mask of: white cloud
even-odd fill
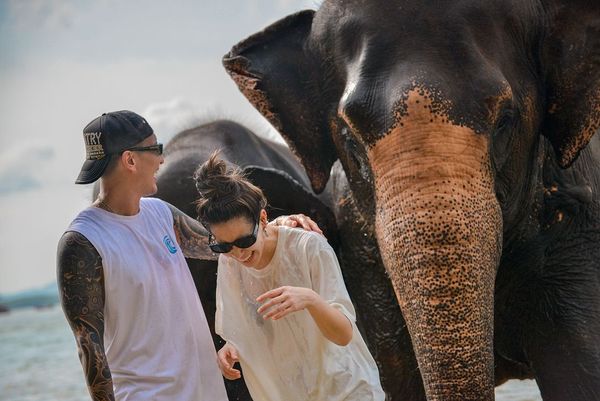
[[[148,121],[153,128],[157,136],[159,141],[166,144],[170,140],[178,133],[191,128],[220,119],[227,119],[235,121],[245,126],[258,135],[276,142],[285,143],[280,135],[264,121],[252,118],[248,115],[241,113],[237,115],[231,111],[224,111],[221,105],[213,105],[209,108],[198,109],[191,101],[181,98],[177,98],[167,102],[152,104],[141,113]]]
[[[291,9],[295,7],[299,7],[299,9],[312,9],[316,10],[322,2],[322,0],[305,0],[301,1],[295,0],[277,0],[274,2],[280,10],[287,10]],[[257,0],[263,2],[264,4],[264,0]]]
[[[194,107],[192,102],[181,98],[177,98],[170,101],[162,103],[156,103],[151,105],[144,110],[142,114],[148,121],[153,128],[160,141],[166,143],[175,135],[180,132],[198,125],[202,119],[200,116],[202,112]]]
[[[49,144],[43,144],[31,142],[20,143],[5,151],[0,156],[0,196],[13,192],[35,189],[41,187],[45,178],[46,166],[55,158],[55,150],[53,146]]]
[[[74,18],[76,13],[75,8],[76,2],[73,0],[10,0],[7,2],[9,17],[17,29],[22,30],[37,29],[42,28],[49,29],[66,28],[70,27]]]

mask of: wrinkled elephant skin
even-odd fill
[[[336,212],[344,274],[379,367],[385,389],[391,400],[494,400],[494,386],[512,377],[535,377],[544,400],[599,400],[600,388],[600,142],[595,134],[600,125],[600,2],[528,0],[426,2],[410,0],[324,1],[317,12],[307,10],[284,18],[233,47],[222,62],[248,100],[276,127],[302,162],[316,192],[322,191],[339,168],[330,169],[339,158],[349,187],[339,186]],[[363,276],[354,261],[366,259]],[[383,309],[396,316],[380,322]],[[375,334],[374,326],[388,332]],[[390,309],[396,300],[400,308]]]

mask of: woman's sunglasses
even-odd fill
[[[214,238],[209,231],[209,246],[212,251],[216,253],[227,253],[231,251],[234,245],[235,247],[244,249],[250,247],[256,242],[257,238],[259,224],[260,220],[257,220],[254,227],[252,234],[239,238],[232,242],[216,242]]]

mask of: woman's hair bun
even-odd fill
[[[250,220],[256,219],[261,210],[266,207],[267,202],[261,190],[246,179],[240,169],[228,167],[227,163],[218,157],[221,151],[215,151],[196,171],[193,177],[197,190],[200,196],[196,203],[199,219],[205,223],[221,222],[240,215],[247,216]]]
[[[218,150],[212,153],[208,160],[197,169],[193,177],[197,190],[201,197],[207,200],[228,198],[236,196],[238,191],[238,180],[243,177],[238,171],[228,167],[225,161],[219,158],[220,151]]]

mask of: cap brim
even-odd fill
[[[101,177],[110,161],[110,157],[105,157],[98,160],[86,160],[83,164],[80,173],[75,182],[77,184],[88,184],[96,181]]]

